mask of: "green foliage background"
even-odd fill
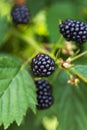
[[[4,124],[4,127],[8,130],[87,130],[87,71],[87,55],[86,55],[72,63],[76,65],[74,68],[77,75],[80,75],[81,81],[78,87],[69,85],[67,82],[69,80],[69,76],[64,72],[58,68],[56,72],[48,79],[53,86],[54,105],[47,110],[41,111],[37,111],[35,107],[36,103],[35,86],[32,78],[31,77],[32,74],[28,74],[28,70],[31,68],[23,68],[23,62],[33,55],[35,48],[41,47],[46,48],[50,47],[50,48],[56,44],[59,48],[63,48],[65,40],[63,38],[61,42],[59,40],[61,36],[59,32],[58,26],[61,20],[64,20],[68,18],[75,19],[83,21],[87,23],[87,0],[31,0],[27,0],[26,4],[30,11],[31,18],[28,26],[15,26],[12,22],[10,14],[11,9],[13,5],[13,0],[0,0],[0,54],[1,52],[0,61],[0,125]],[[87,50],[87,43],[82,46],[82,52]],[[8,105],[9,99],[11,100],[11,105]],[[1,125],[0,130],[5,130]],[[18,57],[18,59],[13,58],[10,56]],[[11,55],[6,57],[4,54]],[[65,58],[68,56],[61,55]],[[10,125],[11,121],[13,124]],[[12,105],[12,100],[14,102]],[[26,108],[31,108],[31,110]],[[17,126],[17,124],[20,125],[21,126]],[[33,45],[37,44],[38,46]],[[25,114],[26,112],[27,110],[27,114]],[[20,62],[19,57],[21,60]],[[23,83],[20,82],[23,81]]]

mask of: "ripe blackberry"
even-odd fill
[[[51,106],[53,103],[53,99],[51,86],[46,80],[43,79],[35,81],[36,86],[37,90],[37,103],[38,101],[37,109],[45,109],[51,107]]]
[[[34,74],[35,75],[39,77],[45,77],[51,75],[55,69],[55,63],[53,59],[49,56],[45,54],[40,54],[36,55],[32,60],[32,63],[31,64],[32,70]]]
[[[78,21],[69,19],[68,19],[64,21],[59,25],[60,31],[64,38],[68,41],[74,41],[78,43],[83,43],[87,41],[87,24],[86,24],[83,22]]]
[[[15,5],[12,10],[11,13],[12,18],[14,23],[19,24],[27,24],[29,21],[29,12],[28,8],[24,5]]]

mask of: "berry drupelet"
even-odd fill
[[[64,38],[68,41],[74,41],[78,43],[83,43],[87,41],[87,24],[86,24],[83,22],[78,21],[69,19],[68,19],[64,21],[59,25],[60,31]]]
[[[37,109],[41,110],[44,109],[51,107],[51,106],[53,103],[52,89],[50,84],[48,83],[49,82],[43,79],[42,79],[35,81],[35,82],[37,90],[37,103],[38,101]]]
[[[32,70],[34,74],[35,75],[39,77],[46,77],[52,74],[55,69],[55,63],[53,59],[49,56],[46,54],[40,54],[36,55],[32,60],[32,63],[31,64]]]
[[[14,23],[19,24],[27,24],[29,22],[29,18],[30,16],[28,8],[24,5],[15,5],[12,10],[11,13],[12,18]]]

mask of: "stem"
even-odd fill
[[[56,49],[58,49],[58,43],[60,43],[62,39],[62,36],[61,36],[58,41],[58,42],[53,44],[52,50],[51,54],[52,53],[54,56]]]
[[[60,48],[57,52],[55,58],[56,56],[56,62],[60,56],[61,50]]]
[[[71,59],[70,60],[71,62],[81,57],[86,54],[87,54],[87,51],[84,52]]]
[[[82,80],[87,83],[87,78],[83,77],[83,75],[82,75],[73,68],[71,68],[70,71],[76,75]]]
[[[23,40],[33,47],[35,50],[36,51],[40,53],[44,53],[48,55],[54,59],[55,61],[55,57],[53,56],[54,55],[50,53],[46,50],[40,47],[36,41],[31,37],[34,35],[28,36],[25,34],[21,33],[14,29],[13,32],[14,30],[13,34],[17,36],[15,37],[17,37]]]
[[[33,47],[35,50],[35,52],[36,52],[40,53],[44,53],[48,55],[52,58],[54,59],[55,63],[59,65],[59,63],[60,63],[58,59],[56,59],[56,57],[48,51],[40,47],[36,41],[32,38],[34,36],[32,34],[29,36],[26,35],[28,34],[22,33],[13,28],[11,32],[13,32],[13,36],[14,35],[19,38],[23,40]],[[22,66],[21,69],[22,69],[27,65],[30,60],[31,62],[31,60],[35,55],[35,54],[34,52],[34,55],[31,57],[26,61],[25,62]]]
[[[70,77],[72,75],[69,70],[64,69],[65,73]]]

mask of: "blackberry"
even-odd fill
[[[27,24],[29,21],[29,16],[30,18],[29,14],[30,16],[28,8],[24,5],[15,5],[12,10],[11,13],[12,18],[14,23],[19,24]]]
[[[38,101],[37,109],[45,109],[51,107],[51,106],[53,103],[52,89],[50,84],[48,83],[49,82],[43,79],[35,81],[36,86],[37,90],[37,103]]]
[[[49,56],[45,54],[40,54],[36,55],[32,60],[32,63],[31,64],[32,70],[34,74],[35,75],[39,77],[46,77],[52,74],[55,69],[55,63],[53,59]]]
[[[68,41],[74,41],[78,43],[83,43],[87,41],[87,24],[86,24],[83,22],[78,21],[69,19],[68,19],[64,21],[59,25],[60,31],[64,38]]]

